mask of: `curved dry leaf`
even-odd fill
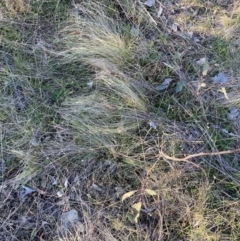
[[[139,212],[140,212],[142,204],[143,203],[139,202],[132,205],[133,210],[134,209]]]
[[[97,185],[93,183],[91,187],[92,188],[97,191],[100,192],[104,191],[101,189],[103,188],[101,188]]]
[[[121,200],[122,202],[126,199],[130,197],[135,193],[138,191],[136,190],[128,192],[123,195]]]
[[[229,98],[226,91],[225,87],[222,87],[219,91],[223,93],[226,99],[230,99]]]
[[[149,189],[145,189],[145,192],[148,193],[148,194],[154,196],[158,194],[153,190]]]
[[[168,88],[169,84],[173,81],[172,80],[171,78],[168,78],[164,80],[162,84],[156,87],[156,90],[166,90],[164,89]]]
[[[142,205],[142,203],[140,202],[133,204],[132,209],[132,213],[128,213],[127,216],[132,223],[137,223],[138,221],[139,215],[140,217],[140,212]]]
[[[205,58],[206,57],[202,58],[197,61],[196,62],[197,65],[202,65],[208,60]]]
[[[134,214],[130,213],[126,213],[128,214],[126,215],[128,219],[129,219],[131,223],[135,223],[135,218]]]

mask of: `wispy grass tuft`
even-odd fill
[[[80,10],[84,12],[83,16],[80,14],[73,17],[74,24],[67,26],[61,33],[63,36],[62,40],[66,50],[60,53],[63,57],[63,63],[72,63],[77,62],[87,68],[91,69],[93,73],[89,78],[89,83],[84,83],[89,87],[88,93],[75,98],[71,98],[63,103],[64,108],[60,108],[59,113],[73,126],[78,130],[78,135],[83,137],[83,143],[96,148],[104,146],[110,149],[114,153],[114,149],[122,145],[117,142],[116,136],[124,134],[130,136],[142,123],[147,121],[146,116],[146,90],[141,81],[133,79],[129,73],[125,73],[124,71],[134,53],[134,40],[126,42],[118,26],[107,17],[102,7],[96,2],[92,2],[90,6],[82,5]],[[96,6],[99,11],[95,12]]]

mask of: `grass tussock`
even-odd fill
[[[86,240],[127,240],[189,240],[196,241],[239,240],[239,157],[239,87],[236,49],[238,49],[234,35],[238,30],[238,6],[234,0],[229,6],[213,2],[192,1],[162,2],[148,8],[143,1],[66,1],[42,0],[34,2],[5,0],[1,3],[0,42],[0,199],[0,240],[57,240],[61,241]],[[212,77],[223,72],[227,83],[213,83]],[[161,85],[166,78],[172,79],[166,87]],[[63,221],[69,211],[75,215]],[[205,57],[203,65],[196,62]]]
[[[84,11],[84,16],[75,13],[71,20],[74,24],[68,26],[59,34],[63,36],[62,40],[66,50],[61,53],[65,64],[76,62],[95,72],[89,78],[88,87],[88,92],[83,95],[72,98],[62,104],[67,108],[61,108],[59,111],[78,131],[79,138],[83,138],[82,142],[92,148],[102,148],[106,147],[111,150],[112,154],[116,155],[115,149],[122,148],[121,138],[116,137],[122,135],[126,135],[131,136],[131,132],[136,130],[142,123],[148,121],[146,113],[146,89],[141,81],[135,80],[129,74],[124,72],[134,52],[134,39],[126,41],[118,26],[112,20],[107,18],[106,14],[102,6],[98,3],[94,3],[81,5],[80,13]],[[132,144],[129,137],[129,145],[133,145]],[[96,8],[100,10],[96,14]]]
[[[6,13],[16,17],[19,13],[20,14],[26,13],[30,11],[30,2],[25,0],[12,0],[14,1],[7,0],[3,0],[0,6],[3,8],[5,8],[5,11]]]

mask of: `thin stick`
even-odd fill
[[[238,152],[240,152],[240,148],[237,149],[225,151],[214,152],[210,153],[202,152],[195,154],[189,155],[183,158],[178,158],[169,156],[164,153],[165,152],[159,151],[159,153],[160,155],[165,158],[173,161],[185,161],[189,162],[189,159],[196,158],[194,157],[209,156],[214,156],[219,155],[230,154]]]

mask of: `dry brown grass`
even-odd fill
[[[30,5],[30,1],[28,0],[3,0],[0,6],[4,7],[6,9],[7,13],[12,15],[17,16],[19,14],[27,13],[29,12],[31,8]]]
[[[239,128],[236,120],[230,122],[227,118],[230,106],[239,107],[239,84],[236,80],[238,72],[230,57],[233,55],[231,37],[227,43],[211,20],[222,19],[224,27],[232,33],[238,29],[237,6],[231,5],[232,16],[226,15],[224,8],[213,4],[208,6],[201,1],[178,1],[179,5],[166,2],[161,3],[163,8],[162,18],[157,17],[159,2],[149,10],[141,1],[76,1],[73,5],[66,1],[39,1],[26,5],[25,1],[5,1],[1,4],[5,19],[0,24],[0,44],[2,57],[0,61],[0,141],[1,146],[0,179],[0,240],[68,241],[79,240],[89,241],[136,240],[189,240],[196,241],[239,240],[239,155],[236,151],[239,141]],[[73,209],[78,212],[78,224],[64,237],[59,231],[61,214]],[[224,96],[219,90],[220,86],[211,83],[211,77],[221,70],[232,80],[224,86],[230,98],[225,101]],[[206,76],[202,74],[202,69],[195,62],[203,57],[207,57],[211,66]],[[168,77],[174,79],[167,90],[157,92],[155,87]],[[142,203],[137,222],[131,222],[134,208],[135,203]],[[191,29],[185,28],[192,8],[200,12],[193,16]],[[183,90],[176,94],[175,87],[179,79],[186,81]],[[20,198],[25,187],[35,189],[24,199]],[[130,191],[136,192],[122,202],[122,195]],[[199,42],[187,36],[187,31],[193,31]],[[176,33],[172,28],[172,22],[180,25]],[[209,19],[209,13],[216,11],[216,19]],[[198,88],[200,83],[206,83],[206,88]]]

